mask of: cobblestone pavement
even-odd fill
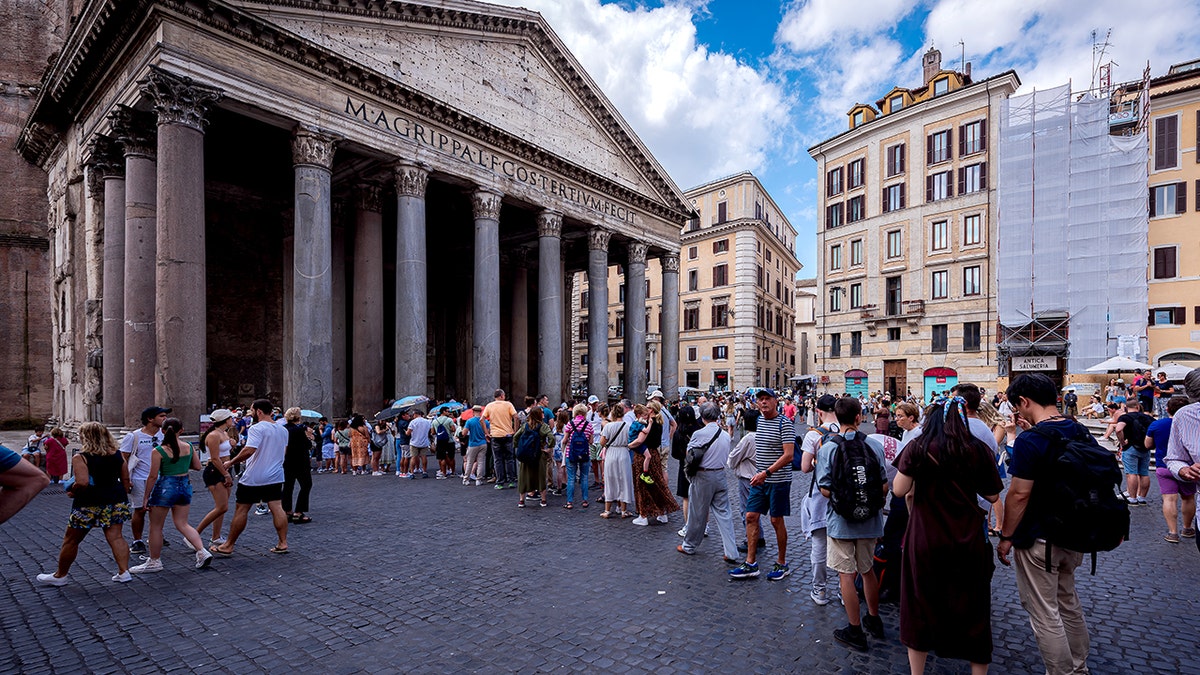
[[[532,672],[563,670],[611,673],[742,672],[907,673],[905,650],[898,642],[898,607],[885,605],[882,612],[888,636],[862,655],[833,642],[831,632],[846,622],[838,603],[819,608],[808,599],[809,546],[798,533],[798,518],[790,518],[792,576],[781,582],[727,580],[716,531],[692,558],[676,553],[681,514],[673,514],[668,526],[635,527],[627,520],[602,520],[597,507],[565,511],[554,496],[550,508],[515,508],[516,493],[449,481],[315,475],[311,524],[290,528],[291,555],[271,555],[274,534],[267,517],[253,515],[233,558],[215,560],[210,570],[196,571],[170,524],[164,571],[120,586],[109,581],[115,566],[101,534],[88,536],[66,587],[37,587],[31,577],[52,570],[68,514],[68,499],[53,486],[0,529],[0,559],[6,582],[0,597],[0,671],[25,673],[298,672]],[[1155,486],[1150,507],[1134,508],[1133,541],[1100,558],[1097,576],[1079,575],[1079,587],[1092,638],[1092,673],[1147,672],[1197,674],[1195,617],[1200,616],[1200,558],[1193,543],[1167,544]],[[1038,653],[1009,568],[998,567],[993,584],[994,673],[1041,673]],[[967,673],[966,663],[932,659],[929,673]],[[195,475],[194,524],[212,502]],[[809,483],[803,476],[793,484],[794,513]],[[763,560],[769,563],[775,554],[773,539]]]

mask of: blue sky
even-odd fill
[[[1076,90],[1088,89],[1092,75],[1093,29],[1101,40],[1112,27],[1107,59],[1116,62],[1114,81],[1138,80],[1148,60],[1157,76],[1172,64],[1200,57],[1200,2],[1181,0],[1001,0],[796,0],[785,2],[743,0],[499,0],[540,11],[683,190],[744,169],[753,170],[798,231],[797,256],[806,268],[800,276],[815,276],[816,176],[806,148],[845,129],[845,112],[856,102],[874,102],[893,86],[919,86],[921,54],[932,44],[942,51],[943,66],[958,68],[963,49],[977,79],[1015,68],[1025,91],[1072,82]]]

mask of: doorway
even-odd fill
[[[884,392],[890,394],[893,399],[897,397],[904,398],[907,394],[907,381],[906,377],[907,369],[907,361],[902,359],[900,360],[884,360]]]

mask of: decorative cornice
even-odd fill
[[[631,241],[628,246],[628,261],[630,265],[637,264],[645,264],[649,246],[646,242]]]
[[[378,213],[382,212],[382,187],[375,183],[365,182],[356,185],[353,192],[355,206],[357,210]]]
[[[607,252],[612,234],[612,231],[606,229],[601,227],[593,227],[588,232],[589,250],[594,250]]]
[[[538,213],[537,218],[538,237],[547,237],[560,238],[562,229],[562,214],[556,211],[547,209]]]
[[[207,124],[207,114],[224,96],[223,91],[217,88],[198,84],[189,77],[176,75],[156,66],[150,66],[150,75],[138,83],[140,91],[154,102],[154,111],[158,114],[158,125],[180,124],[204,133]]]
[[[157,145],[155,120],[153,114],[133,109],[126,106],[118,106],[109,116],[112,126],[114,136],[123,148],[125,157],[137,156],[152,159],[156,158]]]
[[[471,198],[474,218],[478,220],[482,219],[499,220],[500,211],[502,202],[502,194],[488,189],[478,189],[471,194]]]
[[[424,198],[428,183],[429,167],[404,161],[398,161],[393,166],[397,196]]]
[[[674,252],[663,253],[660,258],[661,268],[664,273],[678,273],[680,258],[678,253]]]
[[[327,170],[331,169],[335,146],[337,141],[335,137],[304,126],[298,126],[293,133],[292,144],[293,163],[297,166],[312,166],[322,168]]]
[[[88,159],[87,163],[94,175],[101,179],[112,177],[123,177],[125,172],[125,162],[121,146],[116,140],[111,137],[97,134],[88,145]]]

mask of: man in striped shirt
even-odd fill
[[[1182,481],[1195,482],[1200,481],[1200,367],[1189,372],[1184,380],[1184,391],[1191,403],[1180,409],[1174,416],[1171,428],[1166,456],[1166,466],[1176,478]],[[1200,528],[1200,517],[1192,524],[1192,528]],[[1200,549],[1200,538],[1197,538],[1197,548]]]
[[[758,541],[761,536],[760,515],[767,513],[776,534],[778,549],[777,561],[767,576],[769,580],[781,580],[791,573],[786,559],[787,535],[784,517],[790,516],[790,490],[792,478],[792,460],[794,448],[794,434],[792,421],[780,413],[776,392],[766,387],[757,392],[756,399],[761,416],[758,421],[755,442],[755,461],[757,472],[752,479],[745,514],[748,548],[746,561],[728,573],[733,579],[753,578],[760,575],[756,558]]]

